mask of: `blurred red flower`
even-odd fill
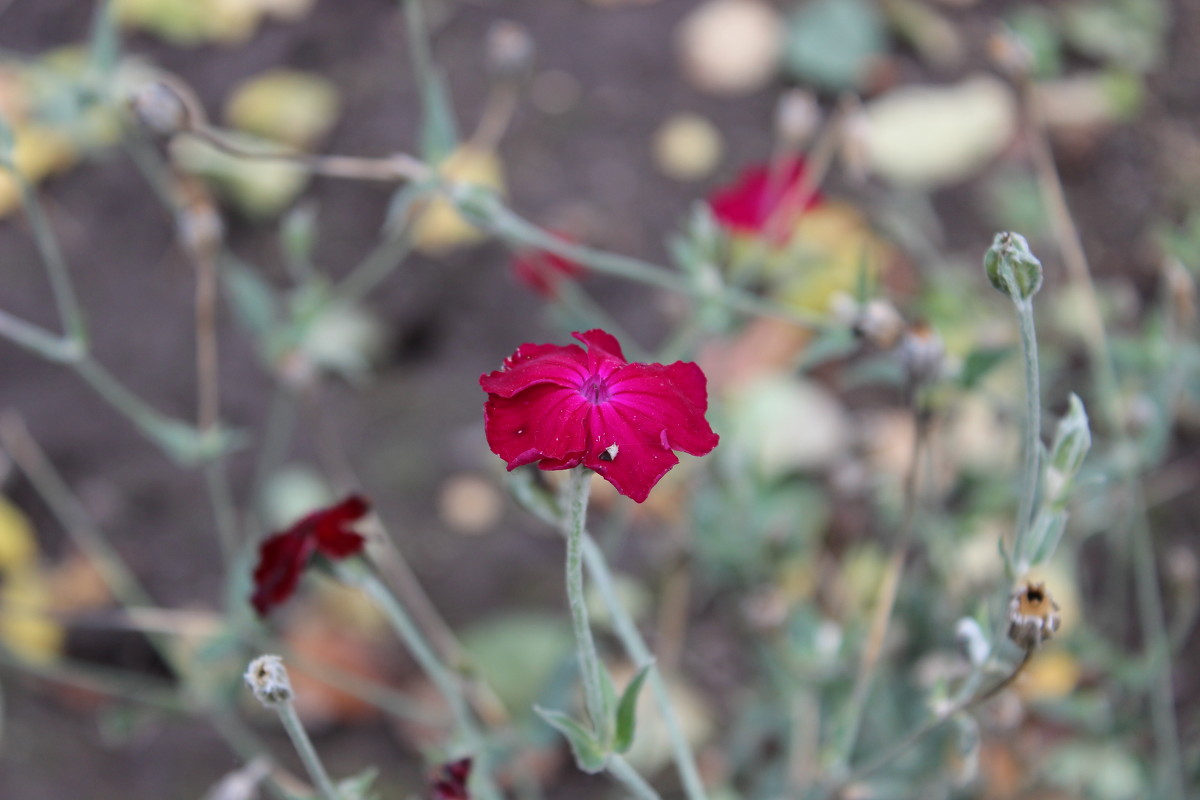
[[[802,195],[800,188],[806,169],[804,159],[797,157],[786,159],[775,171],[769,164],[759,164],[746,168],[732,183],[714,191],[708,201],[714,215],[720,224],[733,233],[754,234],[777,232],[785,237],[790,234],[800,216],[821,202],[821,197],[815,191],[806,197]]]
[[[467,785],[472,763],[472,759],[468,757],[441,765],[436,771],[431,780],[432,800],[471,800]]]
[[[250,601],[260,616],[265,616],[272,608],[285,602],[294,592],[301,576],[313,554],[318,552],[332,559],[340,559],[361,552],[365,543],[364,537],[350,528],[352,523],[364,517],[371,510],[368,501],[361,496],[351,495],[335,505],[310,513],[282,532],[274,534],[261,543],[258,563],[253,573],[254,591]]]
[[[669,365],[626,362],[617,339],[600,329],[572,335],[588,347],[587,351],[577,345],[524,344],[504,362],[503,369],[480,377],[481,387],[489,394],[485,406],[485,432],[491,449],[506,461],[509,469],[536,462],[544,470],[568,469],[582,464],[603,476],[622,494],[642,503],[653,487],[678,461],[674,449],[699,456],[709,453],[720,441],[704,417],[707,407],[706,377],[695,363],[676,362]]]
[[[584,266],[575,261],[544,249],[528,249],[517,252],[512,261],[512,272],[520,282],[547,299],[553,299],[557,297],[559,287],[563,280],[574,280],[582,276],[586,271]],[[559,233],[554,235],[566,242],[572,241]]]

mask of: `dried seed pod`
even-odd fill
[[[288,674],[281,657],[276,655],[262,655],[250,662],[243,679],[256,697],[265,707],[272,708],[292,701],[293,693]]]
[[[1008,638],[1022,649],[1031,650],[1052,638],[1061,625],[1058,605],[1046,589],[1044,583],[1026,582],[1024,586],[1017,589],[1010,600]]]

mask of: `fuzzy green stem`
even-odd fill
[[[585,567],[608,612],[613,630],[630,660],[637,664],[653,663],[653,656],[630,614],[624,607],[618,595],[612,574],[602,550],[591,535],[585,531],[582,538],[582,554]],[[667,730],[673,757],[687,800],[707,800],[706,792],[697,767],[695,758],[671,699],[665,680],[656,668],[651,668],[647,681]],[[546,524],[558,526],[561,522],[548,496],[534,489],[531,481],[515,480],[510,484],[516,496],[523,506]]]
[[[589,576],[594,583],[608,611],[615,632],[630,659],[637,664],[652,663],[653,657],[634,621],[621,602],[604,554],[592,538],[585,531],[582,545],[583,557]],[[676,767],[688,800],[708,800],[692,750],[673,704],[665,680],[655,667],[650,672],[647,680],[666,727]]]
[[[1021,347],[1025,381],[1025,407],[1023,459],[1018,511],[1013,543],[1012,560],[1017,577],[1028,570],[1028,536],[1031,526],[1040,477],[1040,376],[1037,344],[1032,301],[1028,299],[1016,299],[1014,303],[1019,323]]]
[[[566,570],[566,587],[581,677],[584,685],[586,706],[594,730],[605,742],[612,723],[606,712],[601,668],[589,622],[584,589],[582,548],[590,489],[591,471],[582,466],[571,469],[566,486],[564,498],[564,531],[567,541]]]
[[[661,800],[660,796],[622,756],[614,754],[609,756],[605,770],[618,782],[624,786],[632,795],[640,800]]]
[[[408,255],[412,245],[412,238],[408,229],[388,233],[385,238],[371,253],[340,281],[333,291],[331,301],[352,304],[361,300],[381,284]]]
[[[296,713],[293,703],[289,700],[279,703],[275,706],[282,724],[313,781],[324,800],[341,800],[340,796]]]

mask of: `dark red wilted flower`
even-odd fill
[[[472,759],[468,757],[439,766],[431,778],[432,800],[471,800],[467,785],[472,763]]]
[[[588,347],[587,351],[577,345],[524,344],[504,362],[504,369],[480,377],[481,387],[489,394],[485,406],[485,431],[490,448],[507,462],[509,469],[536,462],[543,470],[558,470],[583,465],[599,473],[621,493],[640,503],[644,501],[655,484],[678,462],[674,449],[699,456],[709,453],[720,441],[704,417],[707,407],[706,377],[695,363],[676,362],[669,365],[626,362],[617,339],[600,329],[572,335]]]
[[[544,249],[529,249],[518,252],[514,257],[512,263],[513,274],[519,281],[547,299],[554,299],[557,295],[559,286],[563,280],[577,279],[585,273],[585,268],[577,262]],[[571,241],[567,237],[557,234],[555,235],[564,241]]]
[[[334,505],[311,513],[300,519],[285,531],[274,534],[261,543],[258,563],[253,574],[255,590],[250,601],[260,616],[265,616],[270,609],[285,602],[293,593],[313,554],[318,552],[332,559],[340,559],[361,552],[365,543],[364,537],[350,528],[352,523],[364,517],[371,510],[368,501],[361,496],[352,495]]]
[[[716,190],[709,198],[709,204],[718,222],[733,233],[758,234],[776,227],[784,235],[790,235],[796,221],[803,213],[820,203],[821,199],[815,192],[806,198],[797,193],[806,169],[804,160],[794,156],[780,165],[776,174],[768,164],[758,164],[747,168],[730,184]]]

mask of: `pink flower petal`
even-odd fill
[[[604,377],[616,367],[625,364],[626,360],[619,343],[611,334],[599,329],[595,329],[585,332],[577,332],[573,334],[575,338],[588,346],[588,364],[590,372]]]
[[[540,459],[563,461],[580,458],[586,447],[585,421],[589,405],[578,391],[547,383],[533,385],[511,398],[492,394],[485,406],[485,434],[491,450],[505,460],[510,470]]]
[[[623,411],[636,410],[644,421],[643,438],[663,438],[664,446],[698,456],[706,454],[718,445],[719,439],[706,420],[707,402],[706,378],[695,363],[676,362],[670,365],[634,363],[620,369],[609,379],[610,403]]]
[[[582,348],[575,345],[562,346],[525,344],[505,361],[505,368],[480,377],[480,386],[491,395],[511,397],[522,391],[539,384],[553,384],[561,387],[579,388],[589,375],[588,359]]]
[[[480,377],[481,386],[490,393],[485,406],[485,431],[490,448],[505,460],[509,469],[535,462],[545,470],[567,469],[582,463],[600,474],[624,494],[641,503],[655,484],[678,462],[674,449],[703,456],[720,442],[706,420],[707,393],[705,376],[695,364],[679,362],[670,365],[627,363],[617,339],[600,329],[574,334],[588,349],[586,355],[579,346],[524,345],[505,361],[504,369]]]
[[[661,424],[636,410],[611,403],[594,407],[589,421],[590,433],[588,450],[583,463],[606,479],[621,493],[640,503],[645,501],[654,485],[680,460],[662,443]]]

